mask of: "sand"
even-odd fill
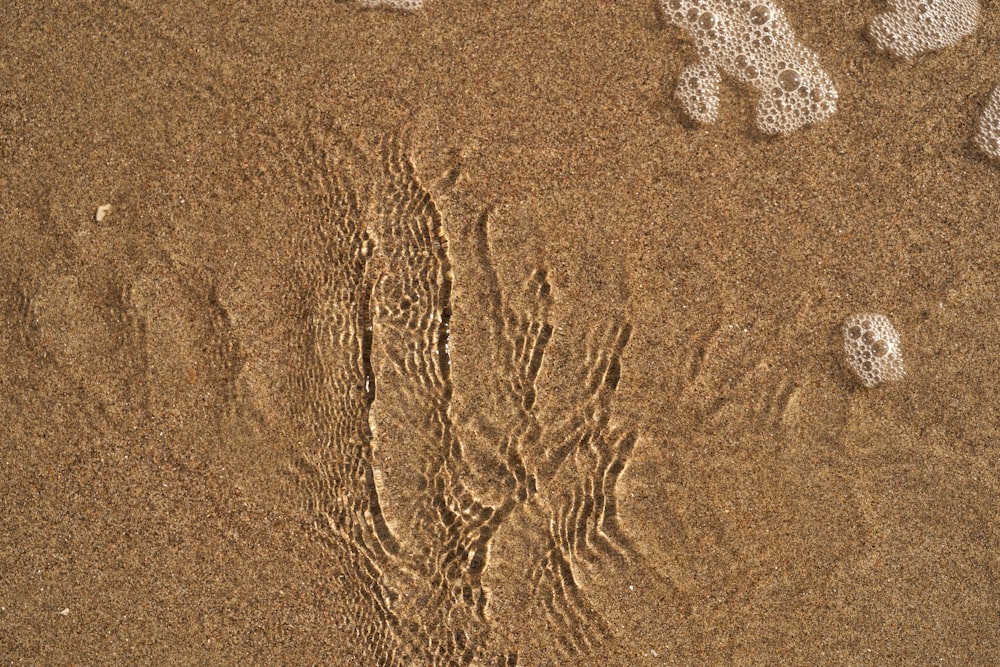
[[[1000,413],[996,379],[1000,371],[1000,165],[981,156],[972,140],[977,114],[1000,77],[1000,22],[987,5],[976,33],[953,48],[903,62],[874,51],[863,30],[879,7],[790,0],[781,3],[799,38],[817,52],[839,91],[839,110],[823,124],[774,139],[753,128],[754,93],[724,80],[718,123],[700,127],[686,120],[672,94],[678,74],[695,56],[692,43],[648,2],[431,1],[413,15],[361,8],[350,2],[148,4],[125,2],[5,6],[0,27],[0,664],[562,665],[987,665],[1000,663]],[[904,380],[866,390],[843,362],[841,324],[856,311],[884,313],[899,332],[907,371]]]

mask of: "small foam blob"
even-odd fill
[[[981,114],[979,120],[975,141],[979,148],[988,155],[996,159],[1000,159],[1000,85],[993,89]]]
[[[721,79],[715,68],[698,61],[686,67],[682,72],[675,93],[676,97],[689,115],[698,122],[710,124],[717,120],[719,108],[719,97],[718,90]]]
[[[825,119],[836,111],[837,92],[827,74],[823,71],[815,54],[798,42],[781,9],[769,0],[660,0],[667,20],[683,29],[694,39],[700,59],[681,71],[675,95],[687,115],[700,123],[712,123],[717,120],[719,107],[719,85],[723,73],[755,88],[760,95],[756,111],[757,126],[767,134],[787,134],[799,128]]]
[[[421,8],[423,4],[423,0],[357,0],[362,5],[371,8],[385,8],[404,11],[412,11]]]
[[[896,381],[902,379],[905,374],[899,336],[889,320],[884,315],[866,313],[853,315],[847,319],[844,325],[844,346],[847,364],[859,378],[864,386],[869,388],[874,387],[886,381]]]
[[[889,0],[889,11],[876,16],[869,25],[869,35],[879,49],[888,51],[895,56],[908,59],[925,52],[950,46],[975,30],[980,8],[977,0]]]

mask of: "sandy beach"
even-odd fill
[[[12,3],[0,15],[0,665],[827,665],[1000,665],[1000,164],[976,150],[975,120],[1000,76],[1000,14],[986,2],[975,33],[948,48],[903,61],[876,50],[864,30],[883,3],[780,1],[789,23],[837,87],[837,112],[823,122],[777,137],[756,129],[754,90],[723,76],[717,123],[690,121],[673,93],[681,71],[698,57],[693,41],[648,0],[462,2],[432,0],[410,13],[333,0],[275,3],[121,2]],[[866,389],[845,363],[842,324],[854,313],[882,313],[898,331],[907,374],[901,380]]]

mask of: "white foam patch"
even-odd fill
[[[869,27],[869,33],[878,48],[888,51],[898,57],[909,58],[925,52],[951,46],[975,30],[980,9],[978,0],[889,0],[889,11],[875,17]]]
[[[896,381],[902,379],[905,373],[899,335],[887,317],[877,314],[856,314],[848,318],[844,325],[844,343],[847,364],[859,378],[864,386],[870,388],[887,381]]]
[[[675,95],[686,113],[698,122],[711,123],[718,118],[719,100],[718,87],[723,73],[755,88],[760,95],[756,111],[756,125],[767,134],[787,134],[801,127],[826,119],[836,111],[837,92],[830,78],[820,66],[817,56],[797,40],[781,9],[769,0],[660,0],[667,20],[683,29],[694,39],[700,60],[682,70]]]
[[[1000,86],[996,86],[992,91],[981,113],[975,138],[976,143],[983,152],[996,159],[1000,159]]]
[[[371,8],[386,8],[404,11],[411,11],[421,8],[423,4],[423,0],[357,0],[362,5]]]

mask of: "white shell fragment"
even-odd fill
[[[95,215],[95,221],[99,223],[103,222],[110,213],[112,209],[112,204],[105,204],[97,207]]]
[[[844,325],[844,342],[847,364],[855,373],[865,387],[874,387],[886,381],[896,381],[902,379],[905,375],[899,335],[886,316],[875,314],[856,314],[848,318]]]

